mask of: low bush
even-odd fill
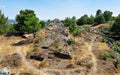
[[[75,28],[74,32],[72,33],[76,36],[80,35],[81,31],[81,28]]]
[[[82,27],[86,30],[84,31],[89,31],[90,29],[90,27],[88,26],[84,26]]]
[[[69,44],[67,45],[75,44],[76,43],[74,39],[70,38],[71,39],[68,39],[67,43]]]
[[[106,37],[104,37],[101,39],[103,40],[101,41],[106,43],[107,41]]]
[[[110,54],[109,53],[106,53],[102,54],[102,59],[106,60],[106,59],[110,57]]]
[[[120,49],[119,45],[115,42],[113,42],[113,44],[114,50],[118,52],[119,53],[120,53]]]

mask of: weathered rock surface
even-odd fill
[[[20,67],[21,65],[21,60],[22,60],[20,55],[16,53],[14,53],[14,54],[6,56],[1,60],[3,61],[0,61],[0,64],[4,67],[11,67],[15,68],[16,67]]]

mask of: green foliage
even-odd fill
[[[70,26],[72,22],[71,23],[71,18],[68,17],[64,19],[66,20],[63,21],[64,26],[68,27],[69,26]]]
[[[102,13],[101,15],[99,15],[95,18],[94,22],[96,23],[94,24],[101,24],[105,22],[105,19]]]
[[[46,26],[46,22],[44,21],[40,21],[40,25],[42,29],[43,28]]]
[[[88,17],[89,16],[86,15],[82,16],[79,20],[78,18],[77,24],[79,25],[83,25],[88,23]]]
[[[40,25],[39,20],[36,16],[36,15],[33,10],[29,10],[27,9],[25,10],[21,10],[20,12],[16,17],[17,24],[15,26],[15,30],[20,33],[32,33],[37,31],[38,29],[39,31]]]
[[[104,15],[105,21],[107,22],[111,20],[112,16],[113,13],[109,11],[105,11],[103,15]]]
[[[115,52],[116,50],[119,54],[120,53],[120,49],[119,45],[115,42],[113,42],[113,47],[115,48]]]
[[[68,39],[67,43],[69,44],[67,45],[75,44],[76,43],[74,39],[70,38],[71,39]]]
[[[75,28],[74,32],[72,33],[76,36],[80,35],[81,31],[81,28]]]
[[[113,15],[111,19],[112,21],[116,20],[116,17],[114,16]]]
[[[8,18],[4,16],[4,15],[0,10],[0,34],[3,34],[8,32],[9,31],[8,22],[7,24]]]
[[[118,56],[117,55],[116,60],[114,64],[114,65],[117,69],[119,65],[120,67],[120,56]]]
[[[49,20],[51,19],[47,20],[46,24],[48,24],[46,25],[50,24],[51,20]]]
[[[106,43],[107,41],[106,37],[104,37],[101,39],[103,40],[101,41]]]
[[[84,26],[82,27],[86,30],[84,31],[89,31],[90,29],[90,27],[88,26]]]
[[[102,58],[105,60],[110,57],[110,54],[108,53],[104,53],[103,55],[102,53]]]
[[[70,19],[69,31],[69,32],[73,33],[75,30],[77,25],[76,22],[76,18],[74,17],[72,17],[71,21]]]
[[[99,8],[96,13],[96,17],[102,14],[102,12]]]
[[[94,18],[95,20],[94,16],[91,15],[88,19],[87,22],[89,24],[94,24]]]
[[[71,22],[70,27],[74,27],[77,26],[76,22],[76,18],[73,16],[71,20]]]
[[[112,27],[111,26],[111,31],[116,32],[114,33],[120,34],[120,16],[118,16],[115,21]]]

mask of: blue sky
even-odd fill
[[[43,19],[41,20],[46,19],[52,19],[56,18],[63,19],[66,17],[70,17],[75,16],[78,18],[83,15],[86,14],[91,15],[91,14],[95,15],[97,9],[100,9],[104,11],[107,10],[109,10],[113,12],[115,16],[119,14],[120,12],[120,0],[0,0],[0,11],[1,9],[3,13],[11,19],[14,19],[16,15],[17,14],[18,14],[20,10],[29,9],[30,9],[34,10],[38,18]]]

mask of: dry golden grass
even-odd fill
[[[72,75],[76,74],[73,72],[77,72],[79,73],[75,75],[90,75],[89,73],[92,75],[96,75],[96,73],[94,72],[94,74],[91,73],[92,71],[98,71],[94,69],[100,68],[98,69],[102,70],[104,65],[102,64],[98,64],[100,59],[96,56],[102,51],[103,52],[109,51],[110,49],[106,43],[103,43],[99,41],[91,42],[85,40],[86,37],[88,37],[88,35],[94,39],[97,39],[95,38],[100,36],[99,35],[92,33],[88,33],[82,34],[79,36],[75,37],[74,38],[72,34],[68,34],[68,38],[72,38],[75,39],[76,43],[76,44],[78,48],[73,48],[71,53],[72,59],[70,60],[61,59],[57,58],[58,61],[59,59],[59,63],[49,62],[51,61],[46,60],[46,59],[42,61],[38,61],[27,59],[26,58],[27,53],[30,52],[34,52],[39,53],[40,51],[39,47],[37,48],[33,48],[34,44],[35,43],[40,41],[39,37],[45,38],[47,36],[45,31],[43,28],[42,30],[38,32],[37,37],[38,38],[34,39],[34,43],[28,44],[29,45],[15,46],[11,45],[15,43],[16,43],[22,40],[26,40],[20,37],[15,37],[13,36],[9,38],[6,38],[4,35],[0,36],[0,59],[3,59],[1,58],[7,55],[10,55],[14,53],[17,53],[21,55],[22,59],[21,67],[17,68],[11,68],[11,72],[14,73],[28,73],[42,75],[53,75],[48,72],[49,71],[54,72],[60,72],[61,74],[62,75]],[[62,67],[58,67],[58,64],[61,62],[67,62],[68,64],[61,68]],[[47,66],[47,67],[51,66],[53,67],[52,69],[48,69],[44,68]],[[60,48],[61,50],[66,49],[66,46]],[[96,28],[97,28],[104,25],[96,26]],[[120,75],[120,74],[114,74],[116,75]],[[106,26],[108,26],[109,25],[105,25]],[[52,33],[55,34],[55,32]],[[0,67],[2,67],[1,64]],[[113,74],[108,74],[111,75]],[[54,45],[56,45],[55,43]],[[51,30],[51,27],[50,28]],[[44,69],[41,69],[42,68]]]
[[[13,73],[18,73],[16,74],[23,73],[32,73],[30,74],[35,73],[39,75],[49,75],[44,73],[46,72],[44,72],[39,70],[30,64],[32,63],[28,61],[25,57],[27,52],[33,50],[33,45],[32,44],[20,46],[13,46],[12,44],[16,43],[22,40],[25,40],[23,38],[19,37],[17,37],[13,36],[8,38],[3,35],[1,36],[0,37],[0,42],[1,40],[0,45],[0,59],[3,59],[1,58],[7,55],[12,55],[13,53],[17,53],[21,55],[22,56],[22,60],[21,63],[22,61],[21,65],[22,63],[21,67],[17,68],[10,68],[12,74]],[[0,66],[1,69],[3,67],[1,66]]]

